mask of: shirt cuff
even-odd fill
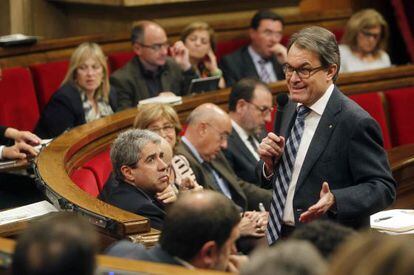
[[[265,178],[265,179],[269,180],[273,177],[274,173],[272,173],[269,175],[266,174],[265,166],[264,162],[263,165],[262,169],[263,175]]]
[[[3,160],[3,150],[5,146],[0,146],[0,160]]]

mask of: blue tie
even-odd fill
[[[272,245],[276,240],[280,238],[283,219],[284,208],[288,189],[291,180],[293,167],[304,129],[304,120],[311,110],[302,104],[298,109],[296,119],[285,147],[284,152],[279,162],[279,165],[273,179],[273,193],[267,229],[267,238],[269,245]]]

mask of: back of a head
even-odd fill
[[[280,21],[282,24],[283,26],[284,22],[283,17],[282,17],[278,14],[270,10],[258,10],[253,16],[250,23],[250,28],[257,30],[259,26],[261,21],[266,19],[274,21]]]
[[[339,48],[336,39],[335,35],[330,31],[324,28],[317,26],[312,26],[303,29],[296,33],[292,35],[289,41],[287,49],[289,53],[290,48],[294,46],[300,49],[309,51],[314,53],[318,55],[322,66],[327,69],[330,65],[337,64],[337,70],[336,74],[333,79],[334,82],[337,79],[340,67],[340,57]]]
[[[337,248],[341,244],[356,233],[353,229],[344,226],[327,220],[317,220],[299,227],[295,230],[291,236],[292,239],[306,240],[313,244],[326,259],[329,259],[333,253]]]
[[[239,212],[233,202],[218,192],[206,191],[185,194],[181,195],[177,201],[168,209],[164,222],[164,226],[160,238],[160,246],[171,255],[175,256],[187,261],[191,261],[196,255],[205,243],[209,241],[215,241],[220,248],[229,238],[234,227],[238,225],[240,218]]]
[[[352,238],[337,250],[333,258],[328,274],[333,275],[387,275],[391,274],[406,275],[413,274],[414,270],[414,239],[410,236],[393,236],[372,232],[365,232]]]
[[[306,241],[300,240],[287,240],[279,243],[269,248],[267,247],[256,250],[252,255],[248,264],[243,267],[241,271],[241,275],[271,275],[275,274],[280,275],[321,275],[325,274],[327,266],[325,261],[313,245]]]
[[[219,123],[224,120],[228,119],[229,120],[230,119],[227,113],[223,111],[220,107],[212,103],[205,103],[200,105],[191,112],[187,119],[188,129],[190,129],[194,126],[201,122]]]
[[[13,257],[12,270],[12,275],[67,275],[72,274],[93,275],[95,267],[95,258],[97,239],[95,233],[89,224],[85,221],[71,213],[59,213],[39,221],[27,229],[18,240]]]

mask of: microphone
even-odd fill
[[[277,111],[275,116],[274,131],[277,135],[280,135],[280,130],[283,112],[284,110],[284,108],[288,102],[289,98],[287,94],[288,93],[281,93],[276,97],[277,107]]]

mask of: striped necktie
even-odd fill
[[[311,110],[307,107],[302,105],[298,108],[296,120],[286,144],[284,152],[279,162],[277,170],[273,178],[273,193],[267,229],[267,234],[266,234],[269,245],[272,245],[281,235],[281,230],[283,219],[284,208],[288,189],[291,180],[293,167],[304,129],[304,120]]]
[[[269,72],[268,71],[266,68],[266,65],[267,61],[263,59],[262,59],[258,61],[258,62],[260,66],[260,70],[259,74],[260,78],[263,82],[268,83],[271,81]]]

